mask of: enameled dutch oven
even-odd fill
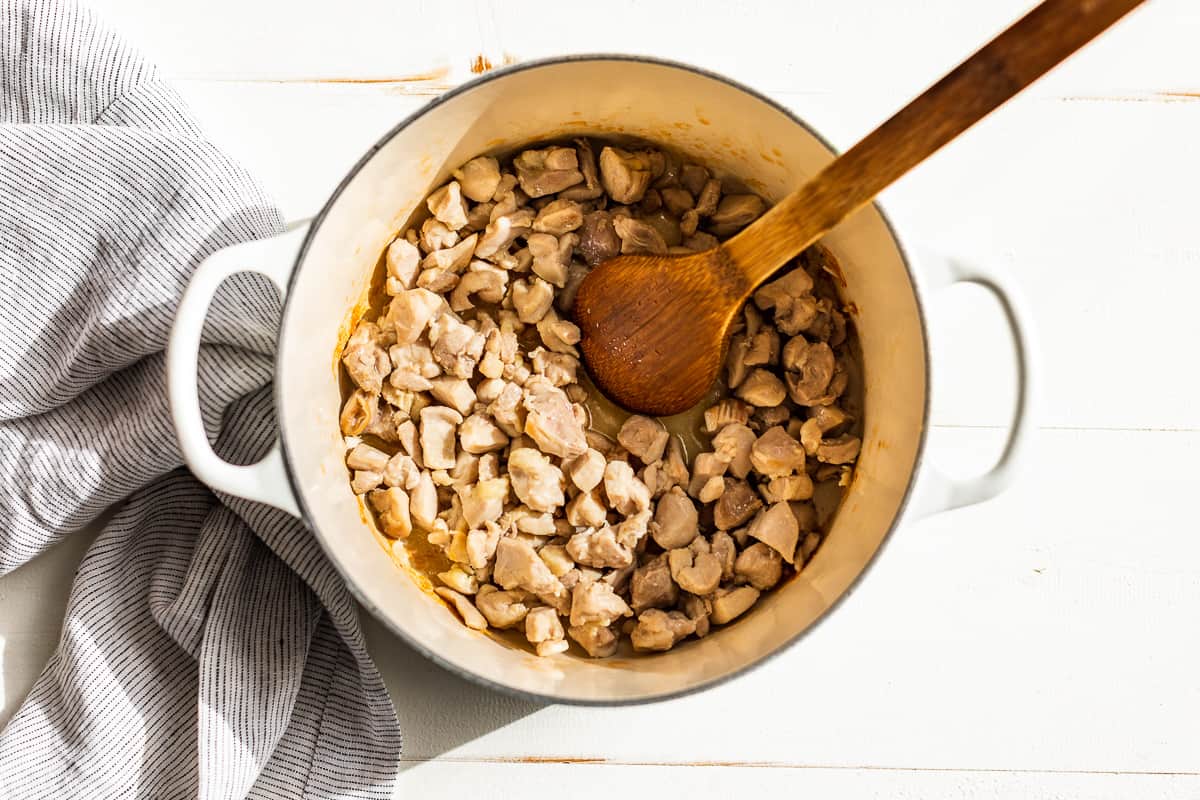
[[[830,612],[865,572],[889,535],[906,519],[984,500],[1007,487],[1033,425],[1029,411],[1032,394],[1028,317],[1005,279],[995,272],[940,258],[913,258],[876,204],[859,211],[823,240],[841,263],[845,299],[854,305],[864,364],[864,436],[854,479],[823,545],[798,577],[765,596],[738,622],[662,654],[601,660],[565,655],[544,660],[470,630],[386,556],[349,487],[338,420],[341,400],[334,353],[383,249],[451,169],[479,153],[508,151],[533,141],[586,135],[627,135],[662,143],[701,161],[720,174],[738,175],[767,199],[781,198],[834,159],[828,143],[788,111],[752,90],[694,67],[650,59],[615,56],[579,56],[529,63],[487,74],[436,99],[394,128],[357,163],[313,221],[279,237],[233,247],[214,254],[199,267],[179,307],[169,351],[171,404],[183,452],[193,473],[215,489],[276,506],[303,519],[362,604],[396,634],[440,664],[489,686],[562,703],[619,704],[664,698],[704,688],[745,670],[792,644]],[[930,404],[930,351],[922,303],[932,290],[960,280],[978,283],[996,293],[1012,329],[1021,380],[1012,428],[1003,456],[991,472],[966,481],[948,478],[923,461]],[[207,306],[222,279],[244,269],[268,275],[285,295],[274,387],[280,442],[264,460],[252,466],[231,466],[212,453],[197,406],[197,350]]]

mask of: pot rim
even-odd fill
[[[822,624],[853,593],[891,541],[912,500],[927,444],[930,412],[931,368],[930,340],[923,302],[920,293],[921,281],[914,272],[908,249],[877,199],[870,204],[879,215],[891,236],[913,289],[923,347],[925,395],[922,412],[921,431],[911,473],[896,512],[877,548],[843,592],[807,627],[771,651],[740,668],[722,676],[679,690],[627,699],[599,700],[533,692],[502,684],[450,662],[400,629],[364,596],[334,553],[335,549],[315,524],[291,463],[281,405],[280,359],[276,359],[273,394],[284,471],[305,527],[312,532],[355,599],[393,635],[443,669],[480,686],[535,703],[599,707],[621,707],[665,701],[704,691],[746,674],[796,645],[799,641]],[[842,152],[788,108],[764,94],[722,74],[679,61],[652,56],[612,53],[586,53],[542,58],[498,68],[463,83],[435,97],[391,128],[355,162],[311,221],[288,278],[276,341],[287,325],[293,288],[316,231],[345,189],[375,154],[422,116],[446,102],[487,83],[520,72],[566,63],[615,61],[651,64],[681,70],[726,84],[780,112],[811,135],[836,156]]]

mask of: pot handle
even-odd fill
[[[1017,369],[1017,397],[1007,441],[1000,457],[992,468],[977,477],[959,478],[948,476],[929,463],[922,469],[913,511],[917,518],[985,501],[1003,492],[1013,482],[1022,461],[1028,457],[1036,425],[1035,405],[1037,400],[1038,356],[1033,346],[1034,326],[1029,306],[1007,270],[997,266],[971,263],[926,250],[917,252],[917,260],[930,288],[944,288],[957,283],[973,283],[990,291],[1000,303],[1012,336]]]
[[[198,356],[204,322],[214,295],[225,278],[242,271],[257,271],[273,280],[283,298],[299,249],[310,227],[307,221],[282,234],[225,248],[210,255],[197,267],[180,301],[171,332],[167,350],[168,392],[170,408],[184,460],[194,474],[214,490],[268,504],[299,517],[300,512],[285,472],[280,445],[277,440],[263,460],[251,465],[234,465],[220,458],[214,451],[208,437],[200,410],[198,390]]]

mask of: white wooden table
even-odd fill
[[[828,624],[760,670],[699,696],[622,710],[542,707],[486,691],[441,671],[368,622],[374,651],[393,693],[406,738],[404,796],[534,796],[543,789],[596,798],[653,787],[658,796],[749,796],[767,791],[842,797],[1180,797],[1200,795],[1200,528],[1195,512],[1200,433],[1196,348],[1200,346],[1200,238],[1195,187],[1200,186],[1200,5],[1191,0],[1153,0],[1133,18],[887,192],[884,202],[905,236],[973,258],[1004,262],[1020,276],[1038,319],[1045,372],[1040,447],[1021,482],[1002,498],[901,529],[869,578]],[[290,218],[310,215],[363,150],[402,117],[470,74],[471,64],[586,51],[641,52],[697,63],[771,93],[843,148],[1028,7],[1030,0],[887,2],[852,0],[551,3],[229,1],[169,5],[152,0],[101,0],[96,6],[161,64],[217,139],[262,177]],[[1013,378],[1001,316],[988,296],[962,288],[933,303],[937,375],[933,456],[950,469],[979,469],[995,454],[1010,407]],[[56,642],[71,576],[88,542],[81,536],[0,581],[0,725],[14,712]]]

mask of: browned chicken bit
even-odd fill
[[[471,629],[517,629],[541,657],[562,653],[574,642],[593,658],[613,655],[624,636],[636,651],[663,651],[746,614],[760,596],[810,559],[822,537],[814,504],[815,482],[845,485],[860,448],[855,415],[839,404],[849,380],[846,319],[816,252],[755,293],[731,342],[721,397],[702,414],[710,449],[690,455],[661,421],[637,415],[626,418],[614,441],[593,429],[577,351],[580,331],[568,318],[576,288],[592,266],[621,253],[679,253],[706,250],[762,215],[767,205],[756,194],[724,191],[722,179],[663,150],[579,141],[522,151],[505,164],[487,155],[470,160],[426,199],[430,216],[397,237],[385,252],[387,303],[382,313],[358,323],[341,354],[352,388],[340,417],[352,490],[366,497],[382,532],[398,546],[436,552],[445,567],[433,573],[437,592]]]

